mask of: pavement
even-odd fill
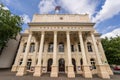
[[[11,72],[10,69],[5,70],[7,69],[3,70],[0,70],[0,80],[120,80],[120,74],[116,74],[110,77],[112,78],[108,79],[102,79],[97,76],[98,75],[94,75],[92,79],[87,79],[80,75],[76,74],[76,77],[74,78],[67,78],[67,75],[63,73],[61,73],[60,72],[59,77],[55,78],[51,78],[50,75],[50,73],[40,75],[42,76],[40,77],[34,77],[32,74],[34,73],[29,73],[26,75],[19,77],[14,75],[16,75],[16,72]]]

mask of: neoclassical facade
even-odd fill
[[[91,77],[95,74],[102,78],[110,78],[110,75],[113,75],[113,72],[111,70],[106,58],[101,42],[99,33],[97,33],[93,27],[95,23],[92,23],[89,18],[87,14],[83,15],[71,14],[73,15],[63,14],[65,15],[59,14],[50,15],[48,14],[34,14],[32,22],[28,23],[29,27],[30,28],[23,33],[21,33],[22,39],[21,39],[19,47],[15,61],[12,67],[11,71],[17,71],[16,76],[22,76],[25,74],[29,73],[33,73],[33,76],[40,76],[44,73],[50,73],[50,77],[59,77],[59,73],[66,74],[67,74],[67,77],[71,78],[75,77],[75,74],[83,75],[86,78],[93,78]]]

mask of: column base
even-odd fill
[[[26,74],[27,74],[26,67],[27,66],[21,66],[23,65],[19,66],[18,73],[17,71],[16,76],[22,76]]]
[[[18,66],[17,65],[13,65],[11,71],[12,72],[18,71],[17,70]]]
[[[109,75],[113,75],[113,73],[108,63],[107,65],[105,65],[107,70],[109,74]]]
[[[42,72],[41,69],[43,68],[40,66],[35,66],[35,70],[33,76],[41,76]]]
[[[110,79],[109,73],[107,71],[104,65],[96,65],[97,69],[97,73],[99,77],[106,79]]]
[[[82,75],[86,78],[92,78],[92,74],[90,70],[90,67],[87,65],[82,66],[83,68],[83,74]]]
[[[46,73],[47,71],[47,66],[42,66],[42,73]]]
[[[58,66],[56,66],[52,65],[52,70],[50,76],[53,77],[58,77]]]
[[[68,78],[74,78],[75,77],[74,68],[73,70],[73,65],[69,65],[71,66],[68,66],[68,70],[67,74]]]

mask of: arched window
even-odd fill
[[[30,49],[29,52],[32,53],[35,51],[35,43],[31,43],[30,45]]]
[[[24,43],[23,50],[23,54],[25,51],[27,43]]]
[[[61,41],[58,46],[59,48],[59,52],[64,52],[64,45]]]
[[[48,51],[49,52],[53,52],[53,42],[51,42],[50,44],[49,42]]]
[[[21,65],[23,60],[24,59],[20,59],[19,65]]]
[[[92,44],[89,42],[87,42],[87,44],[88,52],[92,52],[93,51],[92,48]]]
[[[27,70],[30,70],[31,65],[32,61],[32,59],[28,59],[27,64]]]
[[[95,62],[96,61],[92,58],[90,59],[91,67],[92,69],[96,69]]]
[[[81,46],[79,42],[78,45],[78,51],[81,52]]]

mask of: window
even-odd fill
[[[90,59],[91,65],[91,69],[96,69],[95,62],[96,61],[92,58]]]
[[[80,53],[81,51],[81,46],[79,42],[78,44],[78,49]]]
[[[31,43],[29,52],[32,53],[35,51],[35,43]]]
[[[51,42],[50,44],[49,42],[48,51],[49,52],[53,52],[53,42]]]
[[[61,41],[61,43],[59,43],[59,52],[64,52],[64,45]]]
[[[19,65],[21,65],[23,60],[24,59],[20,59]]]
[[[90,42],[87,43],[88,52],[92,52],[93,50],[92,51],[92,46]]]
[[[25,43],[23,49],[23,54],[25,51],[27,43]]]
[[[74,52],[74,45],[71,45],[71,52]]]
[[[27,70],[30,70],[31,65],[32,61],[32,59],[28,59],[27,64]]]

